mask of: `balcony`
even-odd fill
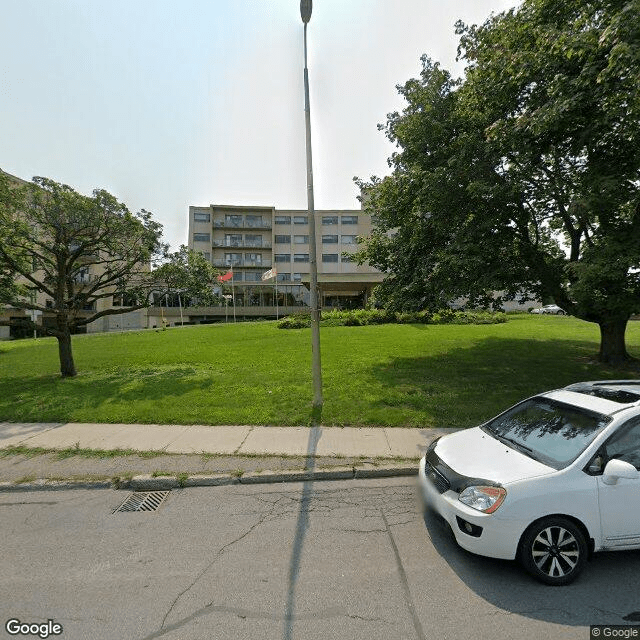
[[[267,268],[271,268],[272,264],[272,260],[262,260],[261,262],[248,260],[235,260],[213,259],[213,265],[217,267],[223,267],[230,268],[231,266],[236,267],[250,267]]]
[[[213,224],[214,228],[247,229],[272,229],[272,221],[266,221],[258,222],[242,220],[238,221],[214,220]]]
[[[264,241],[260,244],[256,243],[257,242],[243,240],[239,241],[223,240],[213,240],[213,247],[220,248],[226,248],[230,247],[239,248],[264,249],[271,249],[271,242]]]

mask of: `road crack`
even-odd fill
[[[160,630],[164,629],[167,619],[180,599],[195,586],[228,549],[241,541],[249,535],[267,519],[271,512],[268,512],[260,517],[259,520],[252,525],[240,536],[226,544],[218,550],[212,560],[196,577],[185,589],[178,594],[171,604],[164,616],[161,625]]]
[[[385,525],[389,539],[394,555],[407,608],[411,616],[413,624],[418,640],[426,640],[423,628],[417,614],[410,590],[406,574],[400,556],[398,548],[393,537],[393,535],[383,509],[380,509],[380,513]]]

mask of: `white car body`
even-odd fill
[[[574,521],[586,533],[585,539],[592,551],[640,548],[640,472],[636,472],[637,477],[620,477],[612,484],[611,476],[586,470],[605,442],[634,416],[640,416],[640,382],[620,381],[616,383],[582,383],[583,388],[599,385],[607,390],[631,387],[638,395],[638,402],[622,403],[569,389],[558,390],[535,396],[595,412],[611,419],[606,426],[573,462],[558,470],[534,459],[497,439],[479,427],[457,432],[440,438],[420,461],[419,478],[425,500],[449,525],[459,546],[471,552],[492,558],[515,559],[518,555],[523,535],[530,525],[545,518],[560,516]],[[506,490],[506,495],[498,508],[491,513],[485,513],[460,501],[461,488],[465,485],[485,486],[489,482]],[[460,520],[482,528],[480,535],[470,535]],[[447,487],[437,469],[443,470],[450,487],[441,493],[439,489]],[[437,463],[435,467],[426,463],[427,458]]]
[[[535,314],[565,315],[567,313],[561,308],[554,304],[546,305],[542,307],[538,308],[531,309],[530,313]]]

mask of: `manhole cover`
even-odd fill
[[[156,511],[169,494],[169,491],[151,491],[149,492],[135,492],[128,496],[125,500],[113,513],[124,512]]]

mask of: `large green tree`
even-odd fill
[[[600,361],[616,365],[628,359],[624,338],[628,320],[640,307],[640,0],[525,0],[520,7],[491,17],[481,26],[456,25],[460,36],[459,57],[467,63],[465,78],[459,81],[424,56],[421,75],[398,88],[408,104],[402,113],[391,113],[383,129],[398,148],[389,161],[393,173],[385,178],[360,181],[368,211],[374,216],[375,230],[360,256],[388,273],[380,293],[389,305],[399,308],[436,306],[459,296],[468,296],[474,304],[496,304],[492,293],[500,290],[507,299],[523,289],[535,297],[551,297],[573,315],[599,325],[601,334]]]
[[[76,376],[76,371],[72,351],[71,335],[78,329],[104,316],[124,313],[147,306],[157,284],[150,264],[167,251],[161,240],[162,227],[145,210],[135,214],[105,190],[95,190],[91,196],[84,196],[70,187],[45,178],[34,178],[30,184],[14,180],[0,172],[0,302],[15,309],[53,314],[56,322],[51,326],[39,324],[25,318],[18,322],[43,334],[55,336],[58,341],[61,373],[63,377]],[[122,297],[123,305],[115,307],[108,302],[115,294]],[[4,324],[17,322],[9,319]]]
[[[182,244],[178,251],[169,254],[161,266],[154,271],[155,278],[161,284],[160,291],[168,296],[179,296],[179,304],[187,306],[197,305],[206,306],[211,304],[219,297],[214,294],[214,288],[218,283],[217,278],[220,272],[199,252],[193,250]]]

